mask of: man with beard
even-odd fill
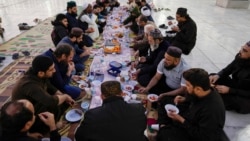
[[[75,69],[74,62],[72,62],[72,61],[74,54],[74,48],[69,45],[70,44],[64,44],[62,43],[58,45],[55,51],[54,51],[51,49],[50,49],[43,54],[43,55],[47,56],[53,60],[55,67],[56,72],[54,73],[52,78],[50,78],[50,82],[58,89],[63,92],[68,94],[74,99],[79,99],[86,95],[86,92],[78,87],[73,86],[69,85],[70,79],[71,81],[72,73]]]
[[[178,48],[173,46],[170,46],[165,53],[164,58],[160,62],[157,67],[157,71],[146,87],[142,87],[138,90],[143,93],[149,93],[147,92],[158,94],[160,94],[159,99],[161,99],[166,96],[175,96],[184,92],[185,92],[184,80],[182,76],[182,74],[185,70],[189,69],[189,67],[185,61],[181,58],[182,51]]]
[[[84,62],[89,58],[90,52],[90,50],[88,48],[84,47],[80,48],[78,45],[82,40],[83,32],[80,28],[74,27],[71,31],[69,35],[65,37],[57,44],[66,43],[70,45],[74,48],[75,52],[73,59],[73,61],[75,65],[75,69],[77,74],[79,73],[80,75],[84,70],[85,69]]]
[[[68,28],[70,32],[73,27],[78,27],[78,22],[76,18],[77,16],[77,11],[76,2],[72,1],[68,1],[70,2],[67,2],[67,11],[66,16],[68,20],[68,24],[69,22],[68,27]]]
[[[216,90],[220,93],[222,98],[224,102],[224,104],[227,110],[234,110],[239,113],[245,114],[250,113],[250,60],[250,41],[244,45],[242,46],[240,51],[236,56],[234,60],[225,68],[216,74],[210,76],[210,82],[214,85]]]
[[[137,24],[139,27],[138,35],[133,39],[137,41],[140,40],[144,37],[144,29],[145,25],[150,24],[155,25],[153,22],[149,21],[148,20],[146,16],[141,15],[135,20],[137,20]]]
[[[210,87],[209,76],[205,70],[197,68],[193,68],[188,70],[183,73],[183,76],[186,81],[186,86],[188,94],[186,97],[178,96],[175,97],[174,102],[179,108],[183,102],[188,102],[190,103],[185,110],[180,109],[180,113],[176,113],[176,111],[172,110],[167,111],[167,117],[166,114],[166,110],[164,116],[166,117],[168,122],[166,123],[159,121],[160,127],[157,137],[157,141],[217,141],[221,141],[221,137],[223,132],[223,128],[225,121],[225,108],[222,99],[216,91]]]
[[[174,38],[170,37],[166,37],[166,41],[167,39],[169,41],[171,45],[178,47],[182,50],[183,54],[188,55],[194,47],[196,42],[197,29],[196,24],[188,14],[186,8],[178,8],[176,14],[176,20],[178,21],[178,25],[177,26],[173,26],[170,24],[172,24],[171,22],[169,23],[172,27],[172,31],[175,32],[176,32],[176,36]]]
[[[149,33],[148,40],[149,45],[146,48],[145,54],[144,54],[140,52],[139,55],[140,56],[139,63],[137,66],[137,69],[135,73],[134,74],[137,78],[138,81],[140,85],[145,86],[147,86],[151,79],[154,75],[156,72],[157,66],[159,63],[164,57],[164,55],[169,45],[168,44],[165,40],[164,42],[161,32],[158,29],[154,29],[156,30],[153,30]]]
[[[35,115],[37,115],[43,112],[49,111],[55,115],[55,121],[59,121],[60,117],[63,113],[65,111],[60,111],[63,110],[61,105],[65,102],[69,104],[71,104],[71,102],[74,102],[71,97],[66,94],[63,93],[52,85],[48,79],[52,77],[56,70],[55,69],[55,65],[52,60],[48,57],[40,55],[34,58],[31,68],[27,71],[23,77],[18,81],[13,89],[12,94],[12,100],[16,100],[25,99],[29,100],[34,106],[35,110]],[[31,127],[30,132],[37,132],[43,134],[45,134],[49,132],[49,128],[38,118],[36,118],[34,125]]]
[[[72,28],[76,27],[80,27],[78,21],[76,17],[77,17],[77,10],[76,3],[74,1],[71,1],[67,2],[67,11],[66,15],[68,22],[68,31],[71,32]],[[93,41],[88,35],[84,35],[83,33],[82,40],[79,45],[81,46],[86,45],[88,47],[89,47],[93,46]]]
[[[83,5],[83,9],[81,13],[78,18],[79,26],[80,28],[83,23],[83,27],[82,30],[86,33],[84,34],[88,34],[89,38],[90,36],[92,40],[94,40],[99,37],[99,32],[98,27],[96,23],[97,17],[94,13],[93,15],[93,10],[92,5],[86,2]]]
[[[137,18],[140,16],[140,12],[138,6],[137,6],[133,8],[131,12],[130,10],[130,16],[128,17],[123,21],[123,26],[124,24],[126,28],[129,27],[132,32],[133,30],[133,33],[138,34],[139,28],[137,24],[136,19]]]

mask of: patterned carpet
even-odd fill
[[[14,85],[19,79],[23,74],[26,69],[29,68],[30,64],[31,60],[32,62],[33,57],[23,57],[11,63],[0,72],[0,83],[1,81],[0,88],[0,106],[1,108],[2,104],[9,100],[10,98],[11,93]]]
[[[22,55],[21,52],[24,51],[29,51],[31,55],[31,56],[35,56],[54,46],[51,40],[50,34],[51,34],[52,29],[51,20],[54,18],[47,18],[46,20],[34,27],[21,34],[7,42],[0,46],[0,55],[11,55],[14,53],[20,53],[20,55]]]
[[[38,55],[42,53],[53,46],[50,36],[52,29],[51,20],[54,18],[48,18],[45,20],[40,24],[21,34],[0,46],[0,55],[3,56],[11,56],[15,53],[19,53],[19,58],[11,63],[0,72],[0,107],[1,107],[3,103],[4,103],[10,99],[11,92],[14,85],[19,79],[22,75],[29,67],[31,62],[34,57],[34,56]],[[30,56],[27,57],[22,54],[22,51],[26,51],[30,52]]]

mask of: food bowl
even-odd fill
[[[134,88],[134,86],[130,85],[124,85],[123,89],[126,91],[131,92]]]
[[[147,97],[147,98],[150,102],[154,102],[158,100],[158,95],[154,94],[149,94]]]
[[[129,96],[132,94],[130,92],[123,90],[122,94],[120,95],[124,96],[122,97]]]
[[[84,89],[88,87],[88,83],[84,82],[82,82],[78,85],[80,89]]]
[[[165,109],[169,115],[170,112],[172,112],[176,114],[180,113],[179,112],[179,109],[174,105],[170,104],[166,104],[165,107]]]
[[[81,103],[81,108],[86,111],[87,110],[88,110],[90,104],[88,103],[90,102],[84,101]]]

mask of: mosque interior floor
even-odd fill
[[[233,9],[216,6],[216,0],[151,0],[147,0],[154,3],[155,8],[163,8],[164,9],[153,13],[152,14],[157,26],[167,22],[166,17],[170,15],[174,17],[177,7],[184,7],[188,9],[188,13],[196,23],[198,28],[196,45],[191,54],[187,56],[183,56],[191,67],[196,67],[203,68],[209,72],[209,73],[216,72],[223,68],[232,61],[235,55],[240,49],[243,44],[250,40],[250,9]],[[24,22],[30,25],[36,25],[33,21],[36,17],[43,20],[65,10],[67,0],[0,0],[0,17],[2,17],[2,27],[5,27],[4,39],[0,39],[0,45],[4,42],[24,32],[19,30],[17,25]],[[250,123],[250,121],[245,119],[245,123],[238,123],[238,118],[250,119],[250,115],[239,116],[232,113],[226,113],[236,118],[229,118],[231,122],[236,122],[235,124],[242,127]],[[3,65],[0,70],[13,60],[8,56],[4,62],[3,60]],[[229,136],[232,140],[235,134],[235,129],[229,129]],[[78,5],[82,5],[84,1],[80,0],[75,0]],[[127,0],[119,0],[122,4],[126,4]],[[167,7],[170,10],[166,10]]]

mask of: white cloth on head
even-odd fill
[[[84,2],[83,7],[82,5],[83,10],[86,10],[89,4],[89,3]]]
[[[87,33],[88,37],[89,35],[94,41],[98,36],[99,38],[99,32],[98,27],[95,21],[97,20],[97,16],[94,14],[93,13],[91,17],[86,14],[85,14],[79,19],[83,22],[89,23],[88,24],[89,29],[90,27],[94,29],[94,32],[92,33]]]
[[[150,16],[151,15],[151,11],[150,10],[147,6],[143,6],[141,9],[141,11],[142,15],[146,16]]]

